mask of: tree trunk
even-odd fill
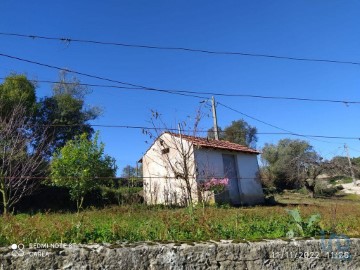
[[[2,195],[3,210],[3,214],[5,217],[8,213],[9,212],[8,201],[6,194],[7,193],[3,190],[0,191]]]
[[[311,184],[307,181],[305,181],[304,185],[307,190],[309,193],[310,198],[314,198],[315,196],[315,183],[316,183],[314,179],[312,184]]]
[[[81,196],[81,197],[77,199],[77,211],[79,214],[80,210],[81,209],[82,209],[83,202],[84,198],[84,196]]]
[[[8,210],[8,200],[5,187],[5,180],[3,177],[1,181],[0,179],[0,192],[2,196],[3,212],[4,217],[6,214],[7,216]]]

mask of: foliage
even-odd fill
[[[4,235],[3,244],[13,241],[18,240],[24,243],[35,242],[34,240],[45,242],[56,242],[60,240],[71,243],[83,243],[128,241],[132,242],[148,240],[169,241],[194,241],[214,239],[254,239],[262,237],[273,238],[284,236],[287,220],[284,216],[277,214],[263,218],[261,213],[249,212],[247,216],[234,209],[209,209],[205,215],[196,208],[193,219],[186,213],[186,209],[149,209],[142,207],[118,207],[120,208],[107,209],[99,211],[87,211],[79,216],[68,214],[39,214],[32,217],[18,216],[6,221],[0,220],[0,224],[4,222],[17,228],[16,233],[7,226],[0,227],[0,235]],[[52,226],[45,226],[52,223]]]
[[[256,127],[250,126],[245,120],[241,119],[236,121],[232,121],[231,125],[227,126],[223,131],[220,127],[219,130],[219,139],[228,141],[252,147],[256,147],[257,138],[256,133],[257,135],[257,131]],[[213,128],[212,128],[208,130],[208,137],[210,138],[214,138],[214,133]]]
[[[14,108],[20,105],[24,108],[25,111],[24,116],[30,116],[34,111],[36,102],[35,89],[35,85],[27,79],[25,75],[19,75],[13,74],[5,78],[3,84],[0,84],[0,100],[1,108],[0,115],[1,119],[9,117],[12,113]]]
[[[146,241],[201,241],[225,239],[232,239],[234,242],[248,240],[281,238],[286,236],[290,226],[296,226],[293,218],[285,212],[283,206],[243,208],[226,207],[228,208],[205,207],[205,211],[199,208],[194,209],[193,217],[188,216],[187,209],[182,208],[150,207],[143,205],[129,205],[100,209],[91,209],[83,211],[79,215],[72,213],[40,213],[32,215],[23,214],[0,218],[0,246],[8,245],[14,243],[56,243],[60,242],[71,243],[99,243],[104,242],[108,243]],[[337,205],[337,218],[333,232],[340,234],[346,233],[349,237],[360,234],[360,204],[352,201]],[[308,218],[316,213],[320,213],[322,218],[319,224],[326,231],[330,231],[334,218],[329,208],[329,199],[325,206],[300,206],[299,211]],[[313,230],[303,229],[305,237],[316,235]],[[317,228],[314,221],[312,227]],[[309,223],[309,218],[304,221]],[[305,223],[302,228],[307,228]]]
[[[341,186],[332,186],[328,187],[327,183],[323,182],[318,182],[315,187],[314,191],[316,196],[332,197],[333,196],[340,190],[344,188],[340,185]]]
[[[319,225],[320,219],[321,218],[320,214],[316,214],[312,215],[306,220],[301,217],[299,209],[295,209],[291,210],[287,210],[288,214],[292,217],[292,219],[289,231],[287,232],[287,236],[288,238],[292,238],[295,236],[302,236],[300,237],[309,236],[315,236],[320,234],[321,228]]]
[[[68,141],[64,147],[59,151],[55,153],[51,163],[51,175],[53,183],[58,186],[63,186],[69,188],[71,199],[77,201],[77,208],[81,209],[83,200],[86,193],[97,188],[100,184],[104,184],[108,178],[114,177],[116,171],[115,160],[109,156],[104,154],[104,143],[98,143],[98,132],[95,136],[93,140],[89,140],[85,133],[72,140]]]
[[[142,164],[138,165],[140,166],[134,167],[130,165],[127,165],[123,168],[121,177],[142,177]]]
[[[143,189],[143,182],[141,178],[129,177],[131,178],[118,178],[113,180],[112,182],[105,186],[103,185],[99,187],[101,191],[103,199],[107,199],[111,202],[116,201],[118,205],[126,204],[141,203],[143,200],[141,193]]]
[[[344,184],[351,183],[353,182],[352,178],[348,176],[339,175],[337,176],[332,177],[329,179],[329,183],[333,185],[340,184]]]
[[[59,83],[54,84],[53,89],[53,96],[42,98],[39,102],[37,112],[33,120],[35,129],[34,128],[35,133],[41,133],[44,126],[48,126],[47,133],[49,140],[49,147],[45,155],[48,158],[58,149],[64,146],[66,142],[75,138],[75,136],[85,133],[87,133],[89,139],[95,130],[87,122],[90,120],[96,119],[101,113],[100,109],[96,107],[85,107],[84,98],[89,92],[87,88],[83,87],[77,78],[68,79],[66,72],[61,72],[59,78]]]
[[[279,190],[299,188],[304,185],[304,181],[309,177],[308,172],[309,164],[319,159],[320,158],[308,142],[301,140],[282,139],[276,144],[265,144],[262,150],[262,158],[265,164],[264,165],[269,175],[273,180],[274,184]]]
[[[113,187],[101,186],[100,188],[102,196],[103,199],[111,201],[116,201],[118,205],[131,204],[135,204],[143,202],[142,201],[142,197],[138,194],[144,189],[141,187]]]
[[[359,178],[360,178],[360,157],[356,157],[358,158],[352,158],[351,160],[352,164],[354,167],[354,172],[356,177]]]

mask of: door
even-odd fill
[[[237,169],[235,155],[224,154],[222,155],[223,159],[224,175],[229,179],[228,186],[230,200],[232,204],[236,205],[240,205],[241,201],[239,189],[239,185]]]

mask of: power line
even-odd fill
[[[258,135],[290,135],[306,137],[307,137],[334,139],[356,140],[360,140],[360,137],[335,136],[317,135],[301,134],[290,132],[257,132]],[[173,131],[175,132],[179,130],[175,128],[162,128],[142,126],[120,125],[114,125],[94,124],[86,124],[89,126],[93,127],[116,128],[132,129],[149,130],[156,130]],[[53,125],[44,125],[44,127],[74,127],[83,125],[85,124],[65,124],[63,125],[59,124],[55,124]],[[201,130],[193,130],[187,129],[189,130],[181,130],[184,132],[190,132],[203,133],[214,132],[210,130],[209,131]],[[225,131],[219,131],[219,133],[225,133]]]
[[[300,137],[304,137],[321,142],[343,144],[339,142],[331,142],[317,139],[320,138],[326,138],[324,137],[319,135],[315,136],[310,136],[302,134],[295,133],[293,132],[282,128],[269,123],[251,116],[237,110],[219,102],[216,102],[220,105],[228,109],[238,113],[249,118],[264,124],[279,130],[285,131],[286,133],[290,133],[290,135],[298,136]]]
[[[229,97],[243,97],[248,98],[269,99],[286,100],[316,102],[337,103],[341,103],[346,105],[353,104],[360,104],[360,101],[348,100],[319,99],[294,97],[276,96],[251,95],[249,94],[231,94],[215,92],[194,91],[186,90],[177,90],[163,89],[147,87],[135,87],[112,85],[94,84],[82,83],[78,83],[78,85],[90,87],[113,88],[119,89],[132,90],[153,91],[158,92],[162,92],[170,94],[181,95],[199,98],[206,99],[207,97],[197,95],[207,95]],[[29,80],[31,81],[41,83],[49,83],[53,84],[58,83],[69,84],[69,85],[74,83],[70,82],[63,82],[48,80]],[[0,77],[3,81],[6,77]]]
[[[297,57],[266,54],[251,53],[230,51],[219,51],[203,49],[199,49],[183,47],[157,46],[137,44],[133,44],[116,42],[96,41],[98,40],[79,39],[66,37],[57,37],[43,36],[30,34],[8,33],[4,32],[0,32],[0,35],[7,36],[11,36],[23,38],[40,39],[47,40],[60,41],[68,43],[74,42],[79,43],[86,43],[102,45],[108,45],[126,47],[148,49],[161,50],[178,51],[198,53],[218,55],[238,56],[257,57],[268,58],[282,60],[302,61],[311,62],[317,62],[337,64],[360,65],[360,62],[354,61],[348,61],[328,59],[311,58],[303,57]]]
[[[352,150],[360,153],[360,150],[355,149],[351,147],[347,147]]]
[[[20,61],[25,62],[58,70],[64,70],[76,74],[88,77],[106,81],[113,82],[130,86],[145,90],[153,91],[157,91],[188,96],[194,97],[202,99],[206,99],[206,97],[198,96],[185,93],[179,93],[179,91],[173,90],[168,90],[153,88],[131,83],[125,82],[120,81],[99,76],[85,73],[73,70],[61,68],[56,66],[42,63],[9,55],[0,53],[0,56]],[[263,121],[241,112],[226,105],[218,102],[220,105],[245,116],[254,120],[262,123],[272,127],[286,132],[294,136],[309,137],[305,135],[295,133],[290,131],[276,126]],[[321,141],[313,137],[312,139],[316,140]],[[325,142],[327,141],[322,141]],[[331,142],[326,142],[329,143]]]
[[[151,91],[166,92],[172,94],[187,96],[194,97],[202,99],[206,99],[206,97],[204,97],[183,93],[178,93],[175,91],[167,90],[163,90],[155,88],[146,87],[141,85],[120,81],[108,78],[95,75],[88,74],[86,73],[60,67],[52,65],[42,63],[18,57],[0,53],[0,56],[28,63],[45,67],[62,71],[66,71],[75,74],[100,80],[111,82],[113,82],[125,85],[134,87],[145,90]]]

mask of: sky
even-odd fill
[[[226,51],[360,62],[360,1],[229,1],[133,1],[94,1],[20,1],[0,0],[0,32],[113,42],[156,46],[183,47],[208,50]],[[218,55],[179,51],[171,51],[32,39],[4,36],[0,36],[0,53],[124,82],[165,89],[200,91],[226,93],[360,101],[360,65],[353,65],[284,60],[233,55]],[[90,123],[102,125],[150,126],[151,110],[159,112],[165,125],[170,128],[176,128],[178,122],[185,121],[189,124],[185,128],[192,129],[193,121],[200,106],[203,114],[199,127],[203,132],[212,126],[209,95],[199,98],[147,91],[93,87],[85,102],[90,106],[99,106],[103,108],[103,115]],[[360,105],[233,97],[216,97],[216,101],[257,119],[295,133],[334,136],[360,137],[358,120]],[[138,129],[110,128],[96,128],[106,146],[105,151],[116,159],[120,171],[127,164],[134,166],[148,148],[152,140]],[[30,80],[57,80],[59,71],[0,56],[0,77],[5,77],[13,72],[26,74]],[[314,139],[305,137],[318,152],[327,158],[337,155],[344,155],[344,143],[348,144],[350,156],[360,156],[360,140]],[[282,131],[219,105],[217,105],[218,125],[225,128],[235,120],[244,119],[261,133]],[[261,149],[265,143],[276,143],[283,138],[300,138],[295,136],[259,134],[257,148]],[[37,89],[38,98],[51,95],[51,84],[39,83]],[[77,75],[81,82],[92,84],[117,84]]]

